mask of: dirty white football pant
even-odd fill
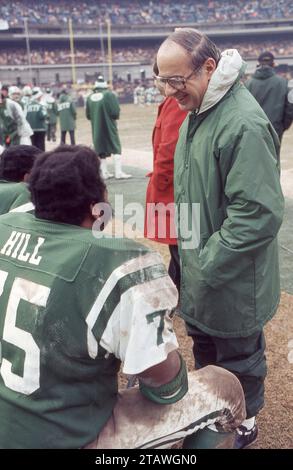
[[[156,404],[145,398],[136,387],[120,391],[117,403],[108,421],[95,441],[90,444],[85,448],[103,449],[167,448],[184,438],[209,425],[216,423],[221,426],[221,431],[230,432],[240,425],[246,415],[244,394],[239,381],[233,374],[221,368],[214,366],[208,366],[196,371],[188,373],[189,389],[183,399],[172,405],[162,405]],[[234,438],[232,433],[226,442],[221,443],[222,448],[233,448]]]

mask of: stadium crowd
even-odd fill
[[[277,2],[270,0],[254,0],[246,2],[239,0],[232,1],[228,0],[183,0],[178,4],[169,0],[163,0],[159,2],[138,0],[118,0],[109,2],[94,0],[75,1],[74,5],[68,0],[51,0],[45,3],[32,0],[26,0],[9,2],[0,0],[0,18],[8,22],[10,27],[23,25],[23,18],[27,18],[30,24],[41,25],[62,25],[67,23],[68,19],[72,18],[74,25],[94,25],[109,18],[113,25],[146,24],[205,23],[229,23],[239,21],[278,19],[285,19],[293,16],[293,5],[291,0],[281,0]]]
[[[224,42],[218,42],[218,46],[222,49],[236,48],[244,59],[251,58],[257,58],[260,52],[269,49],[276,57],[289,56],[293,56],[293,43],[289,40],[278,41],[278,39],[264,42],[243,42],[239,43],[230,41]],[[126,62],[153,63],[157,47],[130,47],[121,48],[114,48],[112,52],[112,59],[114,63]],[[44,48],[31,50],[31,64],[38,65],[68,64],[71,60],[70,49],[54,49],[48,50]],[[27,65],[27,59],[26,50],[17,48],[0,52],[0,66],[11,65]],[[99,63],[103,62],[103,57],[99,48],[91,48],[76,48],[75,53],[75,61],[78,64],[93,63]],[[108,62],[108,56],[106,52],[104,59]]]
[[[57,64],[65,64],[70,63],[71,59],[70,48],[64,49],[59,48],[55,49],[47,50],[43,48],[38,48],[40,49],[31,50],[31,64],[38,64],[50,65]],[[112,58],[113,62],[145,62],[149,63],[153,61],[156,52],[154,48],[127,47],[127,48],[112,49]],[[26,50],[17,48],[0,52],[0,65],[23,65],[27,64],[27,59]],[[75,48],[75,63],[90,63],[103,62],[103,57],[100,50],[96,48],[83,47],[85,48]],[[105,61],[109,60],[106,52],[105,57]]]

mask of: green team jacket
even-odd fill
[[[29,123],[31,127],[34,131],[43,132],[47,131],[46,130],[46,120],[47,114],[45,106],[38,101],[34,100],[29,103],[27,107],[27,111],[26,118]]]
[[[48,123],[51,124],[56,124],[57,122],[58,110],[56,102],[54,98],[50,98],[52,99],[46,101],[47,112],[48,116]]]
[[[19,207],[31,202],[30,193],[28,189],[27,184],[22,182],[18,183],[8,181],[4,180],[0,180],[0,215],[7,213],[11,210]]]
[[[281,140],[284,131],[290,127],[293,119],[293,105],[288,100],[288,83],[285,78],[277,75],[272,67],[268,66],[257,68],[252,78],[245,83],[246,86],[258,102],[272,123]]]
[[[259,105],[243,85],[236,83],[216,105],[199,115],[192,113],[186,118],[181,128],[175,155],[175,199],[179,207],[178,227],[179,247],[182,266],[181,303],[182,315],[184,319],[212,336],[225,337],[246,337],[259,330],[274,314],[278,306],[280,293],[277,236],[282,220],[284,204],[280,184],[276,152],[279,145],[276,133]],[[193,236],[200,219],[198,247],[187,247],[188,235],[184,226],[186,206],[190,222],[192,203],[200,203],[200,217],[195,213],[193,220]]]
[[[86,107],[86,116],[91,122],[93,140],[94,148],[98,154],[121,154],[121,145],[118,132],[116,120],[119,120],[120,110],[118,100],[114,94],[110,90],[104,89],[97,89],[87,98]]]
[[[9,138],[10,140],[10,144],[15,145],[19,145],[20,139],[18,134],[17,123],[17,116],[13,114],[13,109],[6,99],[6,103],[2,103],[0,106],[0,145],[6,146],[6,139]]]
[[[71,131],[75,129],[76,125],[76,111],[75,106],[69,96],[65,94],[61,94],[59,101],[58,105],[57,103],[58,112],[60,120],[60,130],[63,131]]]

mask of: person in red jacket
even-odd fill
[[[171,258],[168,271],[179,292],[180,288],[180,268],[178,251],[174,220],[174,205],[170,206],[174,201],[173,179],[174,165],[174,154],[179,134],[179,129],[188,112],[180,110],[176,100],[168,97],[159,106],[157,118],[153,132],[152,138],[154,159],[153,164],[153,172],[147,174],[150,178],[147,189],[146,196],[146,206],[144,234],[146,238],[154,240],[160,243],[168,244],[170,252]],[[159,211],[157,205],[161,202]],[[167,210],[168,204],[171,209]],[[156,68],[154,65],[154,70],[156,73]]]

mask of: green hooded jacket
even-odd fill
[[[19,145],[20,141],[20,137],[18,131],[19,113],[17,113],[17,107],[12,100],[6,98],[0,105],[0,145],[4,146],[7,144],[15,145]]]
[[[44,105],[37,100],[31,100],[27,107],[27,111],[26,118],[30,125],[33,131],[41,132],[45,132],[47,127],[46,122],[47,115],[46,108]]]
[[[47,112],[48,116],[48,123],[53,125],[57,123],[58,110],[56,101],[55,100],[53,97],[49,96],[46,101]]]
[[[120,110],[118,100],[114,94],[110,90],[103,88],[95,88],[93,93],[87,98],[86,107],[86,116],[91,122],[93,140],[94,148],[98,154],[121,154],[121,145],[118,132],[116,120],[119,120]]]
[[[63,131],[71,131],[75,129],[76,125],[76,111],[75,106],[70,98],[67,94],[63,93],[60,96],[58,104],[57,103],[58,112],[60,120],[60,130]]]
[[[202,113],[203,102],[199,113],[193,112],[186,118],[181,128],[175,155],[175,200],[178,206],[178,240],[182,270],[180,299],[182,316],[186,321],[210,335],[220,337],[246,337],[259,330],[273,316],[279,303],[280,293],[277,234],[282,221],[284,202],[280,184],[277,157],[279,143],[277,135],[261,108],[245,87],[236,81],[214,105],[209,99],[209,104]],[[192,228],[193,240],[186,222],[187,216]],[[220,81],[218,89],[222,90]]]
[[[262,66],[257,69],[252,78],[245,83],[245,85],[258,102],[266,114],[273,125],[280,139],[282,138],[283,132],[289,128],[293,119],[293,105],[288,100],[288,83],[286,79],[276,74],[272,66]]]

